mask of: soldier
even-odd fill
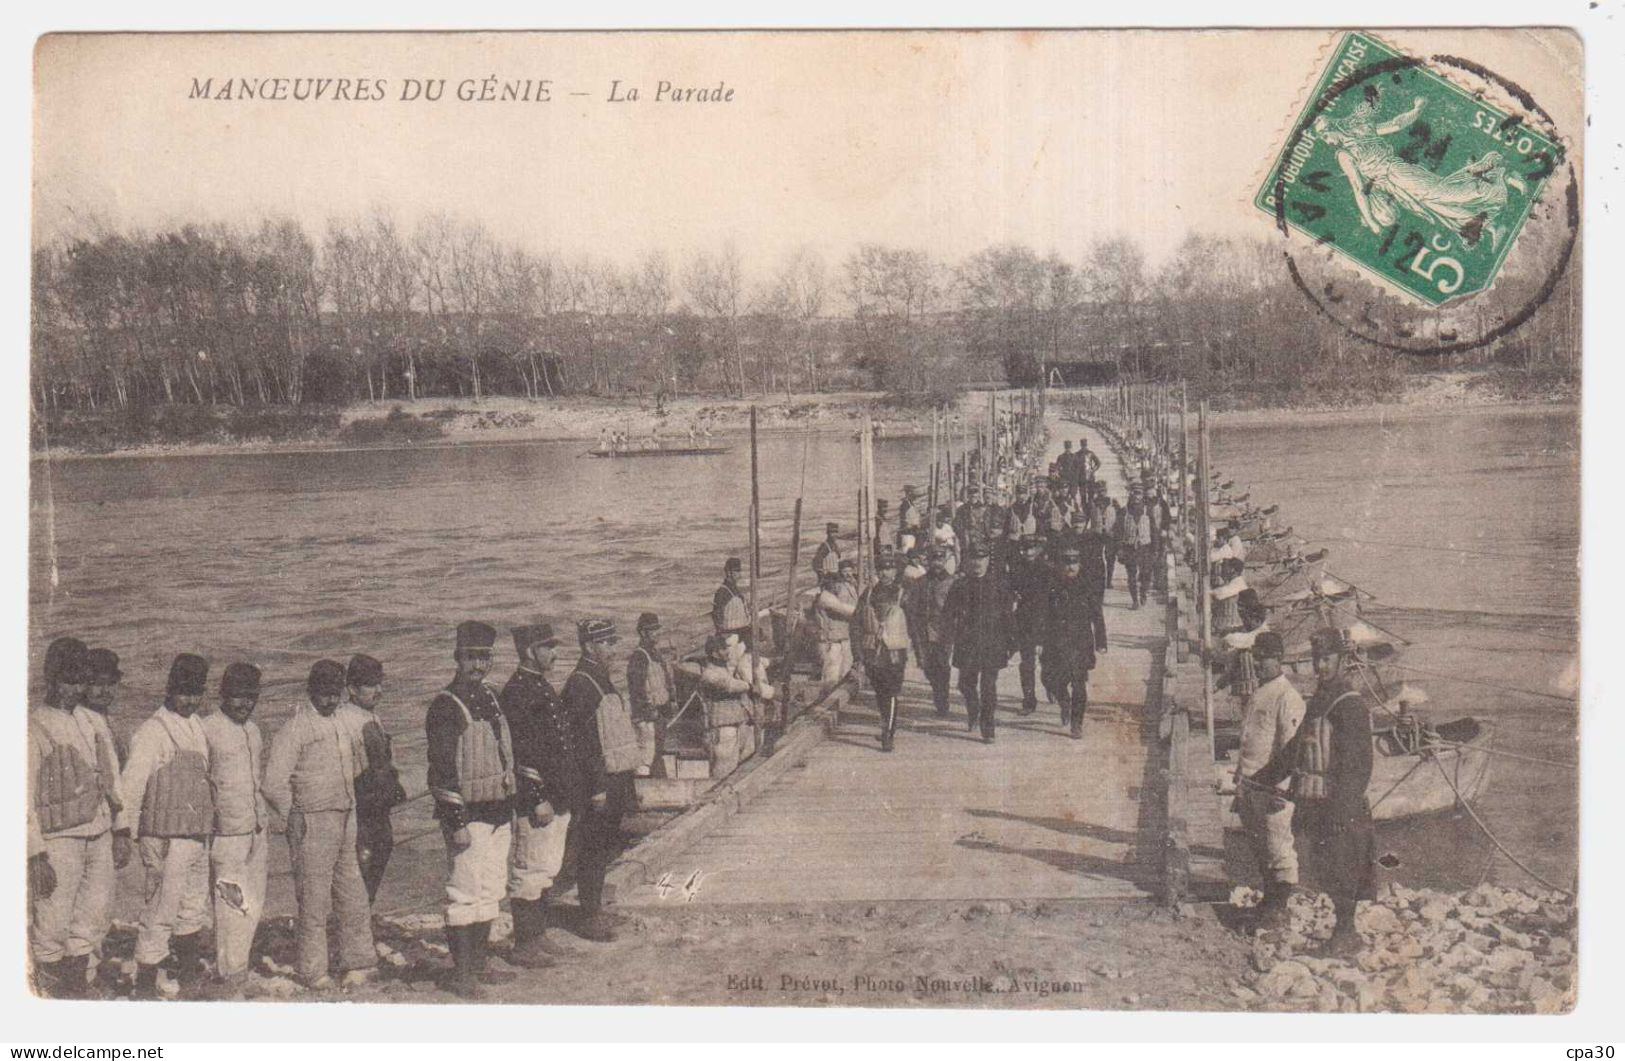
[[[678,668],[699,681],[706,708],[706,737],[710,752],[712,777],[718,779],[728,776],[737,766],[740,759],[740,731],[751,719],[751,680],[741,675],[732,658],[728,638],[718,635],[708,639],[705,645],[705,659],[702,664],[682,663]]]
[[[117,868],[126,864],[131,852],[119,791],[119,770],[112,736],[101,716],[80,703],[90,672],[85,645],[75,638],[59,638],[48,647],[44,667],[44,704],[28,712],[27,865],[31,904],[31,943],[38,990],[53,998],[86,998],[90,956],[100,947],[109,929]]]
[[[889,503],[886,498],[876,499],[873,520],[873,531],[871,538],[873,556],[877,559],[883,550],[894,548],[898,535],[897,526],[889,510]]]
[[[375,901],[395,844],[390,811],[408,798],[392,757],[392,741],[375,714],[383,693],[384,671],[381,662],[369,655],[355,654],[344,670],[348,701],[338,708],[336,717],[348,727],[364,753],[362,771],[355,781],[357,836],[357,859],[370,904]]]
[[[849,623],[857,601],[857,593],[845,576],[851,568],[851,561],[842,560],[833,575],[821,576],[820,590],[814,601],[813,609],[817,625],[820,655],[822,666],[821,678],[826,687],[832,687],[846,676],[852,665]]]
[[[659,617],[653,612],[643,612],[637,622],[638,644],[633,650],[627,664],[627,685],[631,703],[632,719],[638,735],[639,759],[636,776],[649,776],[658,750],[658,729],[669,713],[675,687],[671,664],[665,660],[659,642],[661,627]]]
[[[839,532],[839,524],[829,521],[826,525],[826,537],[815,552],[812,561],[812,568],[815,576],[821,579],[833,575],[837,572],[842,556],[837,536]],[[725,633],[729,631],[719,629],[718,633]]]
[[[921,668],[931,685],[935,712],[941,718],[949,714],[951,642],[946,623],[946,606],[949,593],[955,583],[955,576],[948,571],[948,551],[938,548],[931,552],[926,576],[911,585],[907,601],[912,630]]]
[[[1054,463],[1055,474],[1061,479],[1061,491],[1063,495],[1070,495],[1075,488],[1076,478],[1075,463],[1078,457],[1072,450],[1072,440],[1063,440],[1063,451],[1056,459]]]
[[[604,877],[618,850],[622,817],[636,809],[636,793],[632,774],[637,754],[635,735],[631,735],[630,748],[620,739],[613,718],[625,714],[624,705],[610,678],[608,650],[619,640],[614,623],[601,617],[581,620],[577,625],[581,655],[563,687],[564,709],[584,735],[582,765],[592,779],[590,800],[575,809],[570,826],[577,854],[577,893],[583,917],[575,929],[579,937],[608,943],[617,937],[617,920],[602,909]]]
[[[1105,570],[1104,588],[1109,589],[1113,586],[1123,530],[1123,510],[1120,504],[1102,488],[1096,494],[1096,527],[1103,537],[1102,547]]]
[[[742,569],[742,561],[737,557],[730,557],[725,561],[723,579],[713,598],[712,616],[715,632],[721,635],[737,632],[743,641],[749,642],[751,624],[747,599],[738,589],[738,578]]]
[[[128,821],[134,824],[145,875],[145,897],[135,949],[137,972],[132,998],[156,1000],[158,967],[174,950],[181,989],[190,989],[201,975],[200,933],[209,918],[208,841],[215,824],[207,739],[196,715],[205,694],[209,665],[202,657],[184,652],[172,660],[164,702],[133,734],[128,762],[121,778],[121,796]]]
[[[906,666],[909,641],[908,621],[904,606],[904,590],[899,578],[899,559],[894,551],[886,550],[877,561],[877,582],[862,594],[855,610],[853,635],[861,652],[866,675],[875,694],[881,729],[881,751],[890,753],[893,749],[898,711],[897,697],[901,689]]]
[[[483,985],[511,982],[516,975],[491,968],[486,963],[491,927],[499,913],[508,874],[516,781],[511,733],[496,692],[483,680],[490,667],[496,630],[486,623],[470,620],[458,624],[453,657],[458,670],[452,681],[432,700],[426,715],[428,783],[448,852],[446,931],[454,967],[448,990],[468,1000],[485,997]]]
[[[128,743],[112,727],[111,712],[117,699],[118,687],[122,678],[119,656],[108,648],[92,648],[86,654],[87,681],[83,701],[84,705],[101,716],[107,724],[113,740],[120,768],[128,758]]]
[[[1118,554],[1123,563],[1128,581],[1132,611],[1148,600],[1154,562],[1154,526],[1151,514],[1145,506],[1141,492],[1137,486],[1131,489],[1129,504],[1123,511],[1119,525]]]
[[[269,811],[263,793],[262,733],[252,718],[260,693],[261,670],[250,663],[236,662],[227,666],[221,677],[219,710],[200,720],[209,748],[209,779],[215,795],[215,826],[210,848],[214,909],[216,984],[210,994],[217,998],[239,993],[248,979],[251,946],[262,915],[266,890]]]
[[[1082,552],[1076,544],[1066,544],[1059,552],[1060,575],[1046,588],[1040,619],[1043,643],[1043,681],[1050,698],[1060,703],[1062,721],[1073,739],[1081,739],[1086,711],[1088,673],[1096,665],[1094,623],[1099,588],[1085,575]]]
[[[1091,505],[1095,484],[1095,476],[1100,466],[1100,461],[1097,455],[1089,450],[1087,439],[1079,439],[1079,449],[1074,461],[1074,473],[1076,478],[1080,505]]]
[[[267,802],[284,820],[297,901],[298,972],[304,984],[314,990],[329,989],[328,915],[336,917],[343,987],[367,983],[377,963],[368,898],[357,857],[358,829],[355,783],[365,766],[366,752],[354,730],[337,716],[345,685],[345,667],[334,660],[322,659],[312,666],[307,679],[307,704],[301,705],[272,739],[263,789]]]
[[[1109,649],[1104,610],[1104,595],[1107,579],[1107,562],[1105,558],[1111,539],[1095,519],[1090,519],[1069,533],[1066,544],[1074,546],[1080,554],[1081,577],[1094,593],[1092,636],[1094,652],[1103,655]]]
[[[984,500],[985,493],[982,485],[974,484],[969,488],[969,499],[956,516],[955,530],[962,548],[967,555],[972,548],[980,548],[990,555],[998,547],[1002,534],[1002,511]]]
[[[1021,553],[1009,565],[1008,584],[1015,598],[1013,636],[1020,653],[1019,673],[1023,697],[1020,712],[1024,716],[1033,714],[1037,709],[1036,686],[1036,668],[1040,644],[1044,641],[1044,609],[1051,572],[1041,556],[1042,543],[1035,535],[1019,542]]]
[[[512,739],[517,788],[514,838],[508,874],[508,891],[514,927],[510,962],[530,969],[553,966],[555,958],[569,953],[567,949],[547,939],[549,892],[564,863],[567,837],[575,809],[591,799],[580,795],[590,782],[585,779],[575,749],[585,742],[585,734],[576,734],[566,718],[563,704],[550,681],[560,643],[549,623],[515,627],[512,633],[520,664],[500,693],[501,713],[508,723]]]
[[[1375,898],[1372,866],[1373,826],[1367,795],[1373,764],[1370,704],[1345,672],[1345,643],[1340,632],[1329,628],[1316,631],[1310,642],[1318,684],[1293,739],[1253,776],[1254,785],[1272,788],[1290,775],[1294,829],[1306,842],[1297,852],[1332,901],[1337,923],[1325,949],[1328,956],[1350,957],[1363,947],[1354,925],[1358,900]]]
[[[941,551],[946,574],[952,575],[957,572],[960,547],[960,542],[952,522],[953,511],[951,506],[946,504],[939,507],[935,515],[935,522],[930,537],[933,549]]]
[[[1264,899],[1257,910],[1260,929],[1284,929],[1288,918],[1288,902],[1298,881],[1298,862],[1292,834],[1293,805],[1276,786],[1261,785],[1254,776],[1289,744],[1303,721],[1306,705],[1283,671],[1284,642],[1278,633],[1264,631],[1254,639],[1251,651],[1256,662],[1258,685],[1244,707],[1236,772],[1238,812],[1264,881]]]
[[[897,547],[901,552],[906,553],[922,544],[923,520],[918,504],[921,492],[917,486],[905,484],[898,511]]]
[[[991,571],[991,557],[985,547],[973,545],[967,550],[968,570],[951,588],[946,603],[946,626],[953,645],[953,664],[959,671],[959,688],[967,703],[968,729],[974,730],[980,725],[983,743],[991,744],[995,738],[998,671],[1007,665],[1011,652],[1011,627],[1014,599],[1003,579]]]

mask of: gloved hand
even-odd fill
[[[57,885],[56,875],[47,855],[43,852],[30,857],[28,861],[28,885],[38,899],[49,899],[54,892]]]
[[[128,832],[121,830],[113,834],[112,844],[113,860],[116,868],[123,869],[129,862],[133,852],[133,842]]]
[[[449,835],[449,840],[453,850],[459,853],[468,849],[472,843],[472,838],[467,826],[452,831]]]

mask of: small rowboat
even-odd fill
[[[1486,788],[1491,770],[1495,725],[1488,720],[1466,717],[1425,729],[1419,742],[1399,741],[1392,730],[1376,735],[1372,780],[1368,790],[1374,820],[1391,820],[1450,810],[1462,802],[1473,802]]]
[[[587,455],[604,458],[660,457],[681,456],[708,456],[727,452],[732,447],[726,446],[624,448],[603,450],[595,449],[587,451]]]

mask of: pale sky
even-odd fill
[[[432,210],[486,222],[496,233],[539,251],[602,254],[625,264],[658,247],[677,257],[733,239],[753,273],[806,244],[835,263],[860,241],[915,247],[952,260],[996,242],[1015,241],[1078,260],[1095,239],[1136,236],[1156,262],[1189,233],[1267,237],[1272,227],[1249,203],[1338,34],[1332,31],[1202,31],[233,35],[46,37],[36,53],[35,235],[48,240],[95,216],[119,227],[294,215],[318,237],[328,218],[389,206],[405,224]],[[1555,30],[1388,31],[1380,35],[1413,56],[1442,52],[1469,57],[1525,86],[1576,148],[1583,127],[1579,41]],[[383,78],[382,102],[188,100],[194,78]],[[461,79],[551,80],[551,103],[457,101]],[[655,103],[658,80],[734,89],[731,103]],[[399,100],[405,78],[447,78],[440,103]],[[637,103],[607,102],[612,80],[641,91]]]

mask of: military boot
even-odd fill
[[[1083,734],[1084,714],[1084,709],[1080,706],[1072,709],[1070,713],[1069,730],[1071,738],[1077,740],[1081,740]]]
[[[481,984],[489,985],[513,983],[518,979],[518,974],[489,967],[490,947],[490,938],[494,925],[493,920],[470,926],[473,941],[472,948],[477,978]]]
[[[203,972],[201,938],[201,933],[193,933],[173,936],[171,945],[176,964],[176,982],[183,993],[189,994],[202,979]]]
[[[453,969],[444,986],[447,991],[469,1001],[483,1001],[488,995],[479,980],[471,930],[483,926],[447,926],[446,930],[448,947],[453,961]]]
[[[556,964],[555,960],[541,944],[545,937],[545,911],[540,900],[526,900],[515,898],[511,902],[514,927],[513,936],[513,947],[507,960],[514,965],[526,968],[547,968]]]
[[[1277,932],[1286,930],[1290,925],[1290,900],[1295,888],[1292,884],[1284,882],[1270,882],[1265,885],[1264,898],[1255,911],[1255,930],[1262,932]]]
[[[93,997],[87,980],[90,958],[88,954],[63,958],[57,965],[57,971],[55,993],[53,997],[71,999],[84,999]]]
[[[158,987],[157,979],[159,970],[158,964],[138,964],[133,988],[130,996],[131,1000],[140,1001],[156,1001],[162,997]]]

